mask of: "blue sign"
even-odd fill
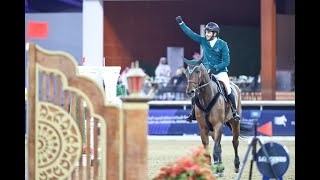
[[[261,110],[254,110],[250,111],[250,114],[251,118],[255,119],[259,119],[261,115]]]
[[[275,178],[282,179],[282,177],[285,173],[287,170],[289,166],[289,156],[287,151],[281,144],[274,142],[270,142],[263,144],[263,145],[269,157],[269,161],[268,163],[267,157],[261,146],[260,150],[257,152],[256,157],[256,163],[259,170],[262,174],[264,180],[266,179]]]
[[[149,135],[174,135],[195,134],[199,135],[200,131],[196,120],[191,123],[186,121],[187,116],[191,110],[189,109],[178,109],[173,107],[173,108],[160,109],[154,108],[149,109],[148,121]],[[242,112],[242,121],[253,121],[254,119],[258,119],[258,127],[270,121],[272,121],[273,136],[295,136],[295,109],[284,109],[286,110],[273,109],[259,110],[259,114],[255,114],[253,109],[243,109]],[[223,134],[228,136],[233,134],[227,126],[223,126]],[[261,135],[258,131],[258,135]]]

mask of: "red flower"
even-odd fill
[[[214,180],[216,179],[210,166],[208,158],[205,156],[209,154],[209,151],[201,145],[196,149],[192,149],[192,152],[188,156],[184,156],[174,161],[174,162],[160,168],[160,172],[158,176],[154,177],[153,180],[163,180],[168,179],[172,180],[181,179],[185,179],[192,180],[200,178],[210,180]]]

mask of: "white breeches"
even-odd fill
[[[222,81],[224,83],[227,93],[228,96],[231,92],[231,90],[229,78],[227,72],[222,72],[216,75],[214,73],[215,78],[218,80]]]

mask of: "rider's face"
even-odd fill
[[[206,30],[205,33],[206,39],[209,40],[210,40],[213,35],[213,32],[209,31]]]

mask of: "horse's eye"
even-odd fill
[[[197,69],[196,74],[199,74],[200,72],[200,70],[198,70]]]

